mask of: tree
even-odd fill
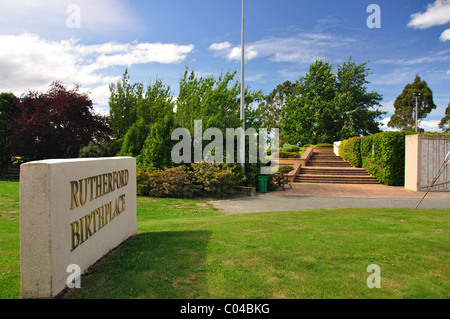
[[[9,129],[9,123],[15,119],[16,119],[19,114],[19,110],[15,104],[16,98],[14,94],[10,93],[0,93],[0,167],[5,167],[9,165],[11,160],[12,155],[11,148],[9,145],[9,140],[12,132],[10,127]]]
[[[289,81],[285,81],[284,83],[277,86],[270,94],[265,97],[265,101],[259,105],[258,110],[258,114],[262,120],[262,125],[270,131],[271,129],[276,128],[280,128],[282,119],[285,115],[285,109],[284,111],[285,102],[288,96],[295,94],[298,89],[297,84]]]
[[[197,119],[202,121],[202,128],[203,132],[210,128],[216,128],[221,130],[223,137],[226,138],[226,128],[234,129],[241,128],[243,123],[240,118],[241,84],[239,81],[235,81],[236,72],[229,72],[220,74],[219,78],[197,76],[194,71],[190,72],[187,68],[180,80],[180,88],[177,102],[176,119],[179,126],[188,129],[192,137],[194,137],[194,123]],[[256,105],[260,103],[263,99],[262,91],[253,91],[247,86],[244,91],[245,111],[245,125],[246,129],[252,128],[257,131],[261,126],[261,122],[259,118]],[[246,160],[245,169],[245,174],[241,175],[241,164],[233,163],[228,168],[234,170],[243,184],[250,186],[255,186],[260,169],[261,163],[250,163],[250,161]],[[246,138],[246,159],[248,159],[249,155],[250,139]],[[234,149],[234,156],[236,161],[238,139],[235,136]],[[222,154],[227,161],[232,160],[226,152],[226,147],[222,144],[224,148]],[[192,153],[190,159],[195,159]],[[194,147],[191,147],[191,151],[194,152]]]
[[[321,60],[317,60],[314,64],[310,65],[309,73],[302,77],[297,81],[298,89],[298,94],[289,96],[286,101],[286,106],[285,117],[282,119],[281,128],[283,139],[286,143],[295,145],[299,142],[302,144],[313,143],[317,143],[329,133],[333,122],[334,105],[333,104],[337,79],[332,72],[332,66],[327,62]]]
[[[309,72],[298,80],[296,91],[286,98],[284,116],[281,123],[281,133],[285,142],[294,145],[298,143],[304,144],[331,143],[337,140],[342,140],[354,136],[373,134],[379,132],[379,124],[377,120],[384,112],[371,109],[378,106],[382,98],[380,94],[373,92],[368,92],[366,79],[370,70],[367,66],[367,62],[358,65],[350,59],[339,66],[337,74],[333,74],[333,67],[327,62],[318,60],[310,66]]]
[[[338,65],[338,85],[336,103],[338,106],[340,115],[337,121],[336,125],[340,130],[337,135],[338,140],[344,140],[356,136],[363,136],[372,135],[380,132],[380,124],[377,120],[386,113],[379,110],[382,95],[374,91],[369,92],[367,86],[368,83],[367,78],[370,74],[370,68],[367,66],[368,62],[362,63],[358,65],[349,58],[348,61],[344,61],[342,65]]]
[[[171,158],[171,153],[174,143],[171,139],[172,130],[176,129],[175,118],[175,114],[167,114],[162,120],[154,123],[150,126],[150,130],[145,141],[140,160],[144,163],[145,166],[150,166],[157,169],[171,168],[173,165]]]
[[[144,119],[140,119],[134,123],[128,130],[124,138],[121,150],[119,155],[124,156],[128,156],[137,157],[142,151],[146,139],[150,130],[150,126],[148,122],[147,124]]]
[[[433,92],[428,86],[427,82],[421,79],[419,75],[416,75],[413,83],[409,83],[405,86],[403,91],[396,99],[394,103],[395,112],[388,124],[388,126],[402,130],[412,130],[415,124],[416,97],[414,94],[421,94],[417,97],[418,109],[418,117],[419,121],[424,118],[433,110],[437,108],[433,101]]]
[[[214,127],[223,130],[227,128],[236,128],[241,127],[242,123],[240,119],[240,83],[236,81],[232,83],[237,72],[222,74],[216,79],[213,77],[197,77],[194,71],[190,71],[186,69],[180,81],[180,86],[179,95],[177,101],[177,119],[180,126],[189,129],[193,137],[195,120],[202,120],[203,124],[203,130]],[[258,128],[259,123],[254,115],[256,110],[252,106],[253,103],[262,101],[263,96],[261,91],[252,91],[247,87],[244,92],[245,105],[246,111],[246,127]]]
[[[110,84],[109,88],[110,90],[110,99],[109,99],[111,127],[115,138],[120,139],[124,137],[128,130],[137,120],[137,115],[139,104],[142,100],[143,90],[143,85],[140,83],[130,83],[130,77],[126,69],[121,80],[116,84]]]
[[[442,119],[439,125],[440,128],[446,133],[450,133],[450,101],[448,105],[448,106],[445,112],[445,116]]]
[[[127,87],[139,88],[135,93],[127,95],[118,95],[114,105],[126,105],[130,99],[134,102],[130,104],[136,105],[136,120],[127,129],[123,138],[123,143],[121,148],[120,155],[137,157],[138,163],[143,163],[150,164],[156,161],[152,158],[152,154],[159,154],[163,151],[155,149],[149,152],[145,152],[146,142],[155,124],[158,123],[158,128],[164,131],[168,134],[164,140],[169,143],[168,145],[156,144],[152,144],[152,147],[169,147],[171,144],[170,138],[172,132],[167,132],[168,128],[162,126],[169,122],[165,121],[166,116],[173,119],[175,103],[169,86],[166,86],[161,80],[157,80],[153,83],[149,83],[145,91],[141,89],[145,86],[142,83],[134,84],[127,83]],[[143,155],[144,151],[146,154],[145,161]],[[127,71],[123,77],[127,77]],[[127,127],[129,123],[123,126]],[[121,86],[118,83],[117,87]]]
[[[79,92],[79,86],[69,91],[61,82],[54,82],[46,93],[31,91],[15,101],[20,114],[10,125],[12,132],[10,139],[10,144],[15,155],[22,156],[29,160],[60,158],[77,158],[81,148],[88,145],[90,141],[95,140],[101,141],[109,139],[109,118],[94,113],[92,100],[85,94]]]

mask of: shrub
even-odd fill
[[[163,171],[155,170],[150,168],[146,170],[137,169],[137,191],[138,195],[162,198],[193,198],[196,194],[196,188],[193,182],[193,172],[189,170],[189,168],[185,166],[174,167]]]
[[[145,170],[138,167],[137,169],[137,173],[136,177],[137,181],[137,195],[142,196],[149,196],[154,188],[157,188],[161,179],[162,172],[158,170],[154,170],[150,169]]]
[[[113,156],[117,156],[120,152],[122,147],[123,141],[123,139],[112,139],[107,142],[107,145],[110,151],[110,155]]]
[[[104,143],[98,144],[92,141],[86,146],[84,147],[80,150],[79,158],[94,158],[107,157],[111,156],[111,153],[107,143]]]
[[[327,143],[321,143],[317,144],[305,144],[304,147],[320,148],[327,147],[333,147],[333,144]]]
[[[335,145],[328,143],[320,143],[315,146],[316,147],[320,148],[325,147],[332,147]]]
[[[144,170],[137,167],[137,194],[140,196],[147,196],[161,198],[191,198],[199,196],[209,196],[218,197],[230,195],[237,193],[238,189],[239,181],[236,175],[230,170],[217,163],[209,164],[204,162],[198,164],[184,165],[163,170],[157,170],[150,168]]]
[[[383,184],[391,186],[404,186],[405,156],[405,136],[409,133],[401,132],[382,132],[377,134],[369,136],[352,138],[342,141],[339,150],[339,155],[356,167],[362,167],[367,170],[370,174],[374,176]]]
[[[280,151],[279,154],[279,158],[299,158],[300,156],[299,152],[290,152]]]
[[[364,168],[372,175],[376,177],[381,183],[392,186],[404,186],[405,156],[405,139],[406,133],[402,132],[382,132],[369,137],[363,138],[367,140],[362,143],[361,151],[362,167]]]
[[[280,167],[279,165],[278,171],[279,173],[284,175],[285,174],[289,173],[290,172],[294,169],[294,166],[292,165],[281,165]]]
[[[299,146],[288,144],[284,144],[283,148],[282,149],[283,152],[298,152],[300,150]]]
[[[211,163],[201,162],[203,163],[192,164],[192,166],[194,177],[194,182],[199,196],[204,195],[218,197],[230,195],[237,193],[237,187],[239,183],[237,176],[230,170],[226,169],[221,165],[217,163]]]
[[[339,149],[339,155],[345,160],[349,162],[352,166],[357,167],[362,167],[361,153],[360,151],[361,137],[354,137],[347,140],[343,141]]]

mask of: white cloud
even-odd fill
[[[396,101],[394,100],[390,101],[381,103],[381,107],[382,111],[386,111],[388,114],[392,114],[395,113],[394,102]],[[390,119],[389,117],[388,122]],[[387,126],[387,121],[386,124]]]
[[[419,127],[427,132],[440,132],[442,131],[439,127],[440,120],[423,120],[419,122]],[[388,118],[382,119],[381,122],[383,124],[381,127],[382,131],[399,131],[398,129],[390,127],[387,126],[391,118],[389,116]]]
[[[438,120],[423,120],[419,122],[419,127],[423,129],[427,132],[439,132],[443,131],[439,128],[440,121]]]
[[[218,51],[225,50],[231,47],[232,46],[230,42],[226,41],[224,42],[218,43],[214,43],[208,48],[211,50]]]
[[[96,103],[100,105],[108,105],[109,101],[110,93],[109,86],[110,85],[106,84],[105,85],[101,85],[93,89],[85,89],[81,90],[82,92],[89,93],[90,98]]]
[[[194,49],[194,45],[186,45],[155,43],[107,43],[92,45],[84,45],[75,40],[54,41],[43,39],[37,35],[26,33],[18,35],[0,35],[0,85],[3,91],[9,91],[19,95],[29,90],[42,90],[47,89],[50,83],[57,80],[69,84],[76,83],[84,87],[91,88],[94,96],[104,103],[106,85],[112,82],[116,82],[121,76],[107,75],[107,69],[114,66],[130,66],[138,64],[155,63],[165,64],[182,62],[190,52]]]
[[[440,41],[444,42],[448,40],[450,40],[450,29],[445,30],[443,33],[442,33],[440,37]]]
[[[130,66],[135,64],[158,63],[167,64],[178,63],[182,61],[186,58],[186,54],[190,53],[194,49],[194,45],[163,44],[161,43],[140,43],[136,44],[128,44],[124,53],[108,55],[103,54],[98,57],[96,61],[96,64],[99,69],[104,69],[113,66],[127,65]]]
[[[27,31],[32,31],[41,34],[46,31],[52,33],[70,31],[66,22],[71,19],[73,11],[68,10],[72,4],[76,5],[79,9],[80,28],[88,30],[92,33],[109,33],[114,30],[120,30],[125,28],[128,30],[136,28],[138,23],[122,0],[98,0],[94,1],[86,0],[79,0],[75,1],[71,0],[16,0],[14,1],[0,1],[0,30],[5,33],[15,33]]]
[[[410,22],[408,23],[408,27],[419,29],[425,29],[431,27],[445,24],[450,22],[450,0],[437,0],[432,4],[428,4],[426,11],[412,14]]]
[[[237,47],[235,47],[231,49],[227,55],[227,59],[231,61],[232,60],[241,60],[241,55],[242,55],[241,51],[241,46]],[[258,55],[258,51],[252,46],[248,46],[250,47],[246,47],[244,51],[246,61],[247,60],[251,60],[257,57]]]
[[[393,85],[404,84],[414,80],[416,73],[414,70],[412,70],[401,68],[394,69],[388,73],[379,73],[373,76],[372,84],[379,85]]]
[[[246,59],[265,58],[272,62],[284,62],[307,63],[311,63],[317,58],[322,58],[331,50],[338,48],[344,48],[355,42],[353,39],[335,35],[322,33],[300,33],[295,36],[289,37],[272,37],[248,43],[245,51]],[[241,56],[241,51],[240,46],[233,47],[229,45],[224,45],[229,42],[217,43],[210,46],[210,50],[214,45],[214,49],[220,53],[221,55],[229,60],[240,60]]]
[[[385,118],[381,120],[381,124],[380,129],[383,131],[399,131],[398,129],[394,128],[388,126],[388,124],[391,119],[390,117],[386,118]]]
[[[248,75],[245,80],[251,82],[256,82],[260,80],[264,77],[264,74],[262,73],[257,73],[259,74],[252,75]]]
[[[420,57],[407,59],[408,58],[399,58],[381,59],[377,61],[375,61],[375,63],[380,64],[390,64],[407,66],[419,64],[420,65],[424,63],[430,63],[437,62],[450,61],[450,55],[446,55],[444,54],[448,51],[444,51],[438,53]]]

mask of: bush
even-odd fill
[[[319,148],[323,148],[334,147],[334,145],[329,143],[320,143],[315,146],[315,147]]]
[[[137,195],[141,196],[145,196],[158,197],[153,195],[153,189],[157,189],[159,184],[161,180],[162,172],[158,170],[154,170],[150,169],[145,170],[138,167],[137,169],[137,173],[136,177],[137,181]]]
[[[231,170],[225,169],[218,163],[214,163],[210,164],[204,162],[191,165],[194,175],[194,182],[196,185],[196,190],[199,196],[205,195],[208,196],[220,197],[230,195],[237,193],[237,187],[239,183],[237,176],[233,174]]]
[[[283,148],[282,149],[283,152],[298,152],[300,150],[299,146],[287,144],[284,144]]]
[[[279,165],[278,171],[279,173],[284,175],[285,174],[289,173],[289,172],[293,171],[294,167],[293,165],[281,165],[280,167]]]
[[[317,144],[305,144],[304,147],[320,148],[329,147],[333,147],[333,144],[327,143],[321,143]]]
[[[405,139],[406,133],[402,132],[383,132],[372,136],[363,138],[367,140],[362,143],[361,153],[362,163],[362,167],[366,169],[369,173],[377,178],[382,184],[393,186],[404,186],[405,158]]]
[[[140,196],[147,196],[161,198],[191,198],[199,196],[211,197],[219,197],[231,195],[238,192],[239,181],[236,175],[230,170],[217,163],[209,164],[204,162],[199,164],[185,165],[163,170],[156,170],[149,168],[145,170],[137,168],[137,194]]]
[[[107,145],[110,151],[110,155],[113,156],[117,156],[120,152],[122,147],[123,141],[123,139],[112,139],[107,142]]]
[[[80,151],[79,157],[82,158],[91,158],[110,157],[111,153],[107,143],[103,143],[99,144],[96,143],[91,141],[88,145],[88,146],[83,147]]]
[[[138,168],[137,171],[137,194],[141,196],[147,196],[161,198],[165,198],[169,197],[174,198],[191,198],[195,196],[196,192],[193,183],[192,185],[193,174],[184,166],[174,167],[163,171],[148,169],[144,171]]]
[[[401,132],[383,132],[374,135],[362,137],[356,137],[342,141],[339,150],[339,155],[356,167],[362,167],[367,170],[370,174],[374,176],[383,184],[391,186],[404,186],[405,156],[405,136],[409,133]]]
[[[349,139],[342,142],[341,145],[339,149],[339,155],[340,155],[342,159],[349,162],[352,166],[357,167],[362,167],[361,150],[360,152],[361,137],[354,137]]]
[[[290,152],[280,151],[279,154],[279,158],[300,158],[300,156],[299,152]]]

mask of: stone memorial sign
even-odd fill
[[[53,298],[66,288],[69,266],[76,265],[84,272],[106,254],[136,233],[136,162],[134,158],[124,157],[111,158],[60,160],[48,160],[28,163],[21,165],[20,180],[20,220],[21,250],[21,298]]]

